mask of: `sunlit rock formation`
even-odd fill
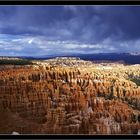
[[[33,66],[11,66],[13,67],[5,66],[0,70],[0,106],[1,110],[0,127],[0,133],[7,133],[11,134],[13,131],[18,132],[21,134],[27,133],[36,134],[36,133],[47,134],[121,134],[131,134],[138,133],[139,129],[138,130],[140,111],[140,87],[134,81],[134,79],[139,80],[140,76],[139,65],[127,66],[120,64],[107,63],[95,64],[89,61],[80,60],[79,58],[58,58],[45,61],[35,61]]]

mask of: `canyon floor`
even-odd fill
[[[42,61],[34,60],[32,65],[0,65],[0,134],[12,134],[12,132],[17,132],[20,134],[87,134],[91,135],[104,134],[138,134],[140,130],[140,64],[133,65],[129,65],[114,63],[100,63],[96,64],[90,61],[85,61],[78,58],[64,57],[57,57],[57,58]]]

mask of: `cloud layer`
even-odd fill
[[[91,53],[114,52],[140,52],[140,30],[140,6],[0,6],[0,55],[26,55],[34,56],[45,55],[58,54],[81,53]]]

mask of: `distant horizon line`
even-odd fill
[[[36,56],[30,55],[0,55],[0,57],[45,57],[60,56],[71,56],[71,54],[74,58],[74,55],[89,55],[104,54],[127,54],[136,55],[140,55],[140,52],[118,52],[114,53],[116,52],[112,52],[106,53],[108,52],[104,52],[100,53],[80,53],[66,54],[57,54],[43,55],[34,55]]]

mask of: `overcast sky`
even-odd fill
[[[0,55],[15,56],[36,56],[56,54],[85,53],[83,54],[92,53],[129,52],[140,52],[140,6],[0,6]]]

